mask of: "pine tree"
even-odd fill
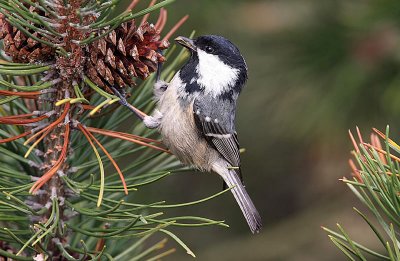
[[[183,50],[177,55],[175,48],[169,48],[169,39],[188,17],[183,18],[166,34],[162,34],[168,14],[165,8],[173,0],[151,1],[149,6],[141,8],[138,0],[133,0],[125,12],[119,13],[114,12],[123,1],[73,0],[1,0],[0,5],[0,37],[3,41],[0,64],[0,221],[2,225],[0,232],[0,255],[15,260],[138,260],[144,257],[155,260],[172,253],[175,249],[163,250],[165,239],[145,249],[143,243],[148,237],[157,232],[173,239],[194,257],[192,251],[168,228],[174,226],[226,225],[221,222],[198,217],[165,217],[164,209],[191,205],[205,201],[221,193],[199,201],[168,206],[164,202],[138,203],[134,194],[137,189],[184,169],[156,138],[154,132],[146,129],[138,121],[133,121],[130,112],[118,106],[119,98],[115,96],[110,88],[112,86],[129,95],[128,102],[147,112],[152,108],[152,87],[157,66],[168,60],[161,76],[168,81],[184,58]],[[149,14],[158,10],[159,14],[155,23],[149,22]],[[118,162],[125,157],[129,157],[130,161],[124,168],[120,168]],[[123,122],[132,122],[131,128],[122,133]]]

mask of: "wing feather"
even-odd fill
[[[195,101],[194,106],[194,118],[199,131],[212,147],[213,147],[234,167],[240,167],[240,149],[237,134],[234,130],[234,119],[227,119],[224,116],[226,111],[225,107],[221,109],[215,103],[211,111],[200,103]],[[232,115],[225,115],[230,117]]]

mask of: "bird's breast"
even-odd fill
[[[173,80],[168,88],[160,99],[158,105],[158,109],[163,115],[159,129],[162,136],[163,142],[170,150],[175,155],[185,164],[194,166],[203,170],[210,170],[211,163],[216,160],[217,156],[212,150],[213,150],[199,133],[194,120],[193,111],[193,103],[194,99],[188,100],[188,102],[184,104],[178,102],[179,91]]]

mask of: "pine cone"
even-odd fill
[[[9,23],[4,15],[0,13],[0,40],[3,39],[5,53],[12,58],[12,61],[20,63],[55,62],[60,70],[58,74],[64,80],[74,79],[79,83],[82,75],[86,75],[94,83],[105,90],[111,91],[106,87],[110,85],[122,88],[135,85],[134,78],[146,79],[149,75],[157,69],[157,63],[166,61],[163,55],[156,51],[168,48],[169,42],[160,40],[160,31],[146,21],[137,26],[134,20],[123,23],[105,37],[98,40],[87,46],[79,46],[75,44],[66,44],[66,49],[73,54],[68,58],[56,54],[56,48],[43,44],[32,38],[26,36],[23,32]],[[68,43],[71,36],[77,40],[87,37],[92,32],[86,31],[85,36],[71,26],[70,22],[74,23],[77,18],[75,14],[69,14],[63,10],[59,11],[67,18],[60,22],[58,29],[60,35],[68,35],[64,38],[55,36],[52,43]],[[28,28],[24,28],[30,33],[41,40],[50,41],[45,36]],[[35,12],[44,17],[49,16],[33,6],[27,6],[31,12]],[[95,16],[86,16],[85,20],[87,24],[94,23]],[[104,34],[104,30],[95,32],[99,34]],[[90,59],[83,59],[83,57],[90,57]]]
[[[0,40],[3,39],[4,50],[7,55],[11,57],[14,62],[23,63],[45,62],[54,59],[55,50],[49,46],[41,43],[32,38],[26,37],[24,33],[17,28],[10,25],[6,20],[3,14],[0,14]],[[44,38],[36,32],[32,34],[46,41],[46,39]],[[36,8],[31,6],[29,9],[32,12],[36,12]]]
[[[131,86],[135,84],[133,78],[139,78],[144,79],[148,77],[151,73],[155,71],[159,62],[164,62],[165,58],[156,50],[166,49],[169,45],[169,41],[160,41],[159,31],[155,29],[153,25],[146,22],[137,27],[134,20],[127,23],[124,23],[106,37],[97,41],[91,45],[89,49],[90,55],[90,59],[87,63],[88,73],[89,78],[98,85],[104,88],[107,85],[106,82],[110,85],[117,85],[121,87]]]

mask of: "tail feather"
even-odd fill
[[[231,190],[247,222],[252,233],[257,233],[261,230],[262,226],[262,222],[261,217],[259,213],[253,203],[236,172],[233,170],[228,170],[225,175],[221,175],[228,187],[233,187]]]

